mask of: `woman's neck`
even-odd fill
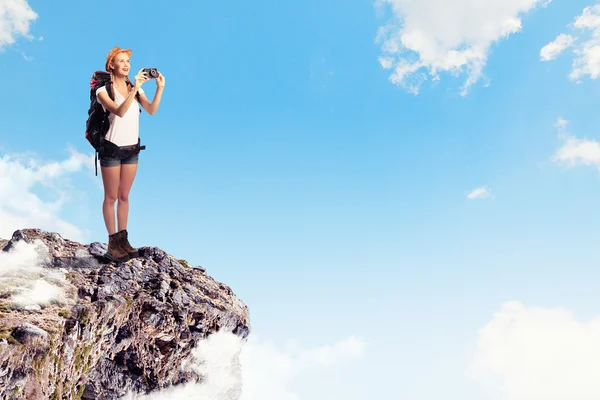
[[[113,80],[113,84],[114,84],[119,87],[126,87],[127,85],[126,80],[126,76],[120,76],[114,75]]]

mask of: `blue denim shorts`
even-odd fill
[[[103,167],[111,167],[118,166],[124,164],[138,164],[139,154],[138,152],[132,152],[132,154],[126,155],[124,157],[101,155],[99,157],[100,165]]]

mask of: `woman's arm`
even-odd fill
[[[122,118],[125,114],[131,105],[135,97],[136,90],[134,89],[129,92],[129,93],[124,102],[117,106],[115,102],[110,99],[107,92],[103,91],[97,94],[98,99],[101,104],[105,107],[105,109],[118,116]]]
[[[117,106],[115,102],[111,100],[107,92],[102,92],[98,93],[98,99],[101,104],[109,111],[114,114],[122,118],[125,114],[131,105],[136,94],[141,87],[143,83],[149,79],[146,75],[142,73],[142,68],[135,77],[135,83],[133,88],[129,91],[128,95],[123,103]]]
[[[155,115],[155,114],[159,107],[165,83],[165,78],[159,71],[159,75],[156,79],[157,85],[157,89],[154,97],[151,103],[144,93],[140,93],[140,104],[144,109],[147,112],[151,115]]]

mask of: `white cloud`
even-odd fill
[[[31,22],[37,19],[37,14],[31,8],[26,0],[0,0],[0,51],[6,46],[14,44],[17,38],[21,36],[31,39],[32,37],[29,31]]]
[[[64,177],[85,168],[93,168],[94,157],[71,150],[69,159],[62,161],[41,162],[31,157],[20,155],[4,155],[0,160],[0,222],[0,238],[10,238],[15,230],[26,228],[39,228],[44,230],[56,232],[69,239],[82,242],[85,238],[85,232],[57,216],[72,195],[70,186]],[[38,188],[43,188],[50,192],[54,199],[45,201],[32,191]]]
[[[439,73],[446,72],[457,76],[465,72],[467,76],[461,91],[461,95],[466,95],[470,87],[482,78],[490,47],[496,42],[520,31],[522,27],[521,16],[539,5],[546,5],[549,0],[489,0],[485,1],[457,0],[450,2],[443,0],[377,0],[377,4],[382,7],[389,6],[392,15],[388,23],[380,28],[377,37],[377,42],[381,44],[382,55],[379,61],[383,69],[394,69],[389,79],[394,83],[402,86],[412,93],[417,94],[423,81],[428,79],[427,72],[433,81],[439,80]]]
[[[561,117],[560,116],[557,120],[557,121],[556,125],[559,130],[559,132],[563,132],[566,127],[568,124],[568,120],[564,119]]]
[[[585,322],[577,321],[569,310],[561,309],[528,308],[517,302],[507,302],[479,332],[477,346],[477,352],[467,373],[471,378],[481,383],[487,390],[506,400],[562,400],[566,399],[593,400],[600,398],[600,316]]]
[[[572,167],[580,165],[590,166],[591,165],[596,166],[600,168],[600,143],[595,140],[588,140],[571,137],[565,139],[563,146],[553,155],[553,160],[559,163],[567,165]]]
[[[303,381],[302,376],[303,372],[312,372],[345,365],[344,364],[362,357],[364,350],[364,343],[359,339],[352,337],[330,346],[324,346],[303,350],[296,343],[291,342],[283,352],[268,343],[255,341],[242,351],[241,357],[244,381],[244,392],[241,400],[306,400],[292,390],[292,386],[310,385],[310,382]]]
[[[491,191],[487,186],[483,186],[478,188],[477,188],[472,191],[468,194],[467,193],[467,198],[472,200],[475,199],[481,199],[485,198],[492,197]]]
[[[540,57],[542,61],[547,61],[555,59],[558,55],[568,48],[572,46],[575,40],[573,36],[566,34],[560,33],[554,41],[548,44],[541,49],[540,53]]]
[[[60,283],[66,282],[65,270],[61,269],[44,268],[44,264],[50,260],[49,251],[42,241],[37,240],[31,244],[21,241],[16,242],[8,252],[0,252],[0,296],[9,298],[9,303],[13,308],[24,309],[39,309],[52,303],[64,304],[68,302]]]
[[[557,122],[558,136],[563,142],[562,146],[552,155],[552,161],[560,165],[569,167],[584,166],[596,166],[600,171],[600,142],[592,139],[582,139],[572,136],[566,129],[568,121],[559,117]]]
[[[197,399],[228,400],[232,398],[230,391],[242,390],[241,400],[310,400],[302,397],[293,387],[302,387],[311,383],[302,380],[302,373],[319,371],[326,373],[327,369],[338,367],[362,357],[364,350],[364,343],[359,339],[352,337],[330,346],[325,346],[308,349],[302,349],[292,343],[284,350],[280,350],[268,343],[262,341],[252,334],[246,344],[233,334],[221,331],[201,342],[193,352],[196,361],[187,366],[208,377],[203,384],[190,384],[166,390],[152,395],[140,396],[129,393],[122,400],[146,400]],[[235,358],[239,356],[241,371],[236,370]],[[332,381],[331,385],[340,384]]]
[[[561,52],[568,47],[573,47],[572,51],[574,56],[572,64],[572,70],[569,75],[569,79],[579,82],[583,76],[588,75],[592,79],[597,79],[600,75],[600,4],[585,7],[580,15],[576,17],[573,23],[568,26],[570,30],[577,33],[576,37],[566,34],[560,34],[555,41],[545,46],[542,50],[547,49],[555,49],[557,50],[553,57],[549,57],[548,60],[553,59]],[[568,46],[562,49],[554,44],[561,38]],[[547,60],[542,56],[543,62]]]

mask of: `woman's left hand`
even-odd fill
[[[157,87],[162,88],[165,86],[165,79],[164,75],[162,75],[159,71],[159,75],[156,79]]]

